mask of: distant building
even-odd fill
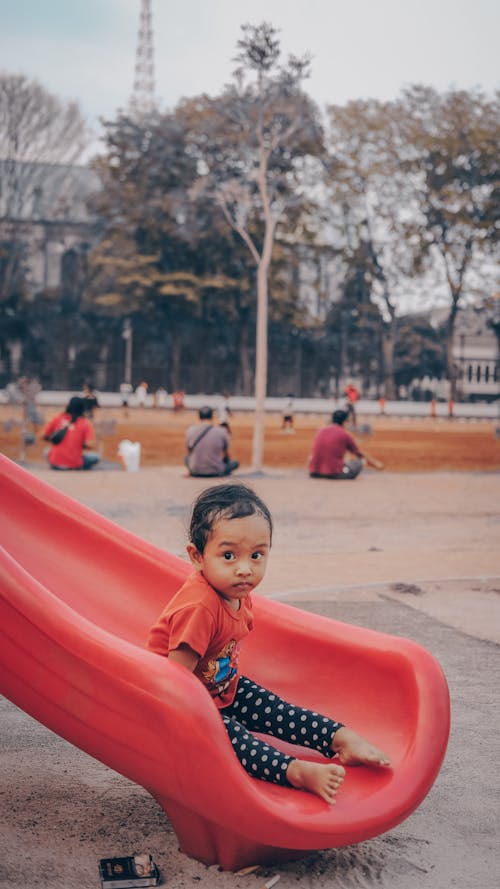
[[[458,391],[462,400],[493,400],[500,397],[500,360],[498,339],[491,325],[492,320],[500,325],[500,304],[494,317],[494,308],[490,310],[482,306],[467,307],[458,312],[455,327],[453,354],[458,373]]]
[[[44,289],[57,287],[61,282],[61,271],[63,258],[70,250],[85,251],[90,245],[95,225],[95,218],[89,209],[87,202],[90,195],[100,190],[100,180],[96,173],[88,167],[41,163],[0,160],[0,240],[22,241],[28,245],[27,267],[28,271],[27,283],[28,292],[32,294]]]
[[[464,307],[459,310],[456,317],[452,350],[454,368],[457,378],[457,398],[461,401],[494,401],[500,398],[500,355],[498,339],[492,324],[500,325],[500,298],[491,299],[490,305],[483,303]],[[445,377],[440,379],[427,376],[421,379],[413,379],[410,385],[410,391],[418,391],[429,399],[433,397],[442,400],[447,400],[450,396],[450,381]],[[432,309],[428,315],[417,313],[423,317],[428,317],[433,326],[440,326],[445,323],[449,313],[447,308]]]

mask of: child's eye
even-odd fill
[[[225,553],[224,551],[223,558],[227,561],[231,561],[234,557],[233,553],[230,551],[226,551]]]
[[[254,552],[252,555],[252,559],[255,560],[259,560],[263,558],[263,553],[259,552]]]

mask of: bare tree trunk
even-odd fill
[[[450,401],[455,402],[457,395],[457,383],[459,370],[453,356],[453,343],[456,317],[458,310],[458,302],[459,296],[454,295],[446,326],[446,357],[447,375],[450,386],[450,393],[449,395]]]
[[[172,362],[172,389],[177,390],[181,388],[180,379],[180,368],[181,360],[182,344],[179,338],[173,335],[172,340],[172,348],[171,352]]]
[[[472,253],[472,240],[469,236],[464,244],[462,257],[454,279],[452,269],[452,263],[444,249],[440,249],[445,268],[447,280],[451,296],[451,305],[446,324],[446,359],[447,375],[450,386],[449,400],[455,403],[457,395],[457,385],[460,369],[454,360],[453,351],[453,343],[456,319],[462,294],[465,276],[470,264]]]
[[[243,395],[247,396],[251,394],[252,380],[252,373],[250,363],[248,340],[248,327],[245,319],[240,327],[239,338],[239,348],[240,364],[242,391]]]
[[[274,241],[276,222],[272,214],[269,197],[267,179],[268,164],[270,151],[264,145],[262,134],[261,124],[259,124],[258,132],[260,152],[258,183],[265,221],[265,229],[263,246],[261,254],[258,260],[257,277],[257,316],[256,339],[255,396],[255,415],[252,456],[252,467],[254,472],[261,472],[263,467],[263,455],[265,424],[265,401],[267,389],[268,335],[268,277]]]
[[[265,425],[265,403],[267,384],[268,345],[267,338],[268,312],[268,282],[267,278],[268,264],[263,257],[259,264],[257,278],[257,318],[256,341],[255,392],[255,413],[252,456],[252,469],[257,472],[262,471],[263,463],[263,452]]]
[[[268,345],[268,277],[272,254],[276,224],[272,217],[270,209],[266,186],[266,165],[261,161],[260,176],[260,189],[263,201],[265,220],[265,232],[262,253],[258,263],[257,278],[257,317],[256,340],[255,395],[255,417],[252,456],[252,467],[254,472],[261,472],[263,467],[263,455],[265,424],[265,401],[267,389]]]
[[[395,345],[394,324],[392,320],[388,325],[383,327],[382,332],[382,351],[384,374],[384,390],[383,394],[386,399],[390,400],[394,400],[396,395],[394,376],[394,351]]]

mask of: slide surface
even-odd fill
[[[429,652],[408,640],[341,623],[255,596],[255,629],[245,644],[242,669],[255,679],[292,701],[342,720],[377,743],[391,757],[392,769],[350,768],[335,807],[308,793],[275,786],[250,778],[237,761],[219,715],[209,695],[196,678],[180,666],[143,649],[148,630],[190,569],[186,562],[146,542],[56,490],[5,458],[0,456],[0,628],[0,691],[18,706],[76,746],[147,789],[166,811],[183,851],[207,864],[218,863],[226,869],[290,859],[312,850],[352,844],[383,833],[403,820],[420,804],[434,782],[445,753],[449,730],[449,693],[441,668]]]

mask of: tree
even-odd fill
[[[331,108],[329,176],[334,197],[343,207],[347,221],[344,249],[348,263],[362,252],[369,261],[365,267],[371,283],[373,297],[380,305],[383,316],[383,348],[387,394],[393,391],[394,355],[397,342],[400,296],[414,295],[418,299],[431,289],[434,303],[446,293],[451,304],[447,321],[446,354],[451,399],[455,399],[457,374],[452,355],[455,316],[464,297],[493,292],[495,262],[488,259],[498,241],[498,213],[500,198],[498,152],[500,121],[498,96],[490,100],[478,91],[450,91],[441,95],[432,88],[417,85],[409,88],[395,103],[380,103],[372,100],[351,102],[342,108]]]
[[[338,249],[342,252],[346,277],[360,273],[369,297],[381,309],[380,328],[382,352],[384,394],[388,398],[395,398],[394,357],[397,339],[399,303],[411,271],[411,256],[404,238],[404,223],[406,210],[411,198],[408,182],[401,165],[400,146],[394,124],[399,108],[393,104],[370,99],[350,101],[344,106],[331,106],[329,110],[328,155],[326,162],[326,178],[330,200],[327,216]]]
[[[395,375],[397,385],[408,387],[413,380],[424,377],[439,378],[445,369],[443,362],[442,337],[441,331],[434,328],[426,317],[421,315],[401,316],[395,353]]]
[[[457,374],[453,358],[453,339],[457,312],[467,294],[474,295],[477,290],[493,294],[496,262],[487,263],[498,243],[499,235],[498,220],[500,177],[498,146],[500,142],[500,97],[489,98],[479,91],[452,90],[442,95],[430,87],[414,86],[405,92],[400,102],[400,136],[404,145],[402,167],[414,184],[413,219],[407,223],[407,240],[413,247],[416,271],[430,270],[437,286],[448,293],[449,311],[446,326],[446,361],[451,400],[456,400]]]
[[[91,302],[97,310],[122,319],[145,316],[164,338],[165,351],[169,353],[173,388],[181,388],[180,369],[183,329],[193,322],[210,316],[210,304],[215,311],[216,304],[236,292],[248,292],[239,256],[223,221],[207,197],[194,203],[189,198],[190,189],[197,177],[196,161],[187,143],[188,121],[182,110],[132,119],[124,114],[106,124],[107,153],[96,162],[104,188],[96,197],[95,206],[102,218],[102,239],[91,255],[91,263],[95,276],[90,291]]]
[[[262,471],[264,424],[268,358],[268,303],[269,277],[277,226],[286,220],[287,210],[299,200],[304,201],[299,189],[301,167],[308,157],[322,150],[322,134],[315,106],[302,90],[302,84],[308,73],[309,59],[290,57],[285,67],[280,65],[281,48],[276,29],[265,23],[258,26],[243,25],[243,35],[238,42],[237,68],[234,81],[218,99],[212,101],[205,98],[185,107],[193,121],[192,141],[202,175],[194,194],[210,191],[228,223],[248,248],[257,270],[257,309],[255,395],[256,402],[252,462],[254,471]]]

